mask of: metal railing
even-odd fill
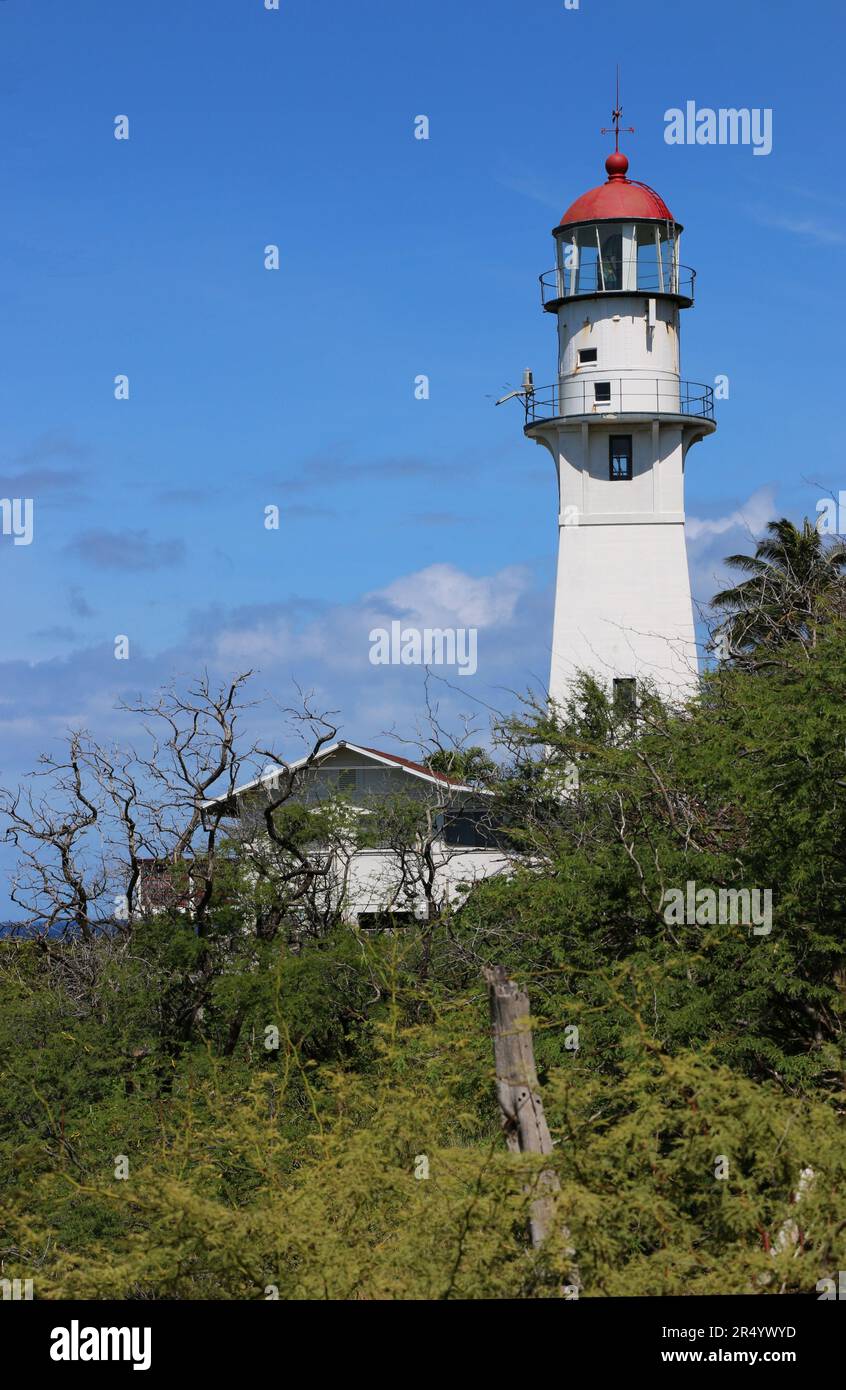
[[[595,262],[561,270],[554,268],[540,275],[541,297],[543,307],[562,300],[600,293],[673,294],[693,301],[696,272],[688,266],[660,265],[656,262],[631,261]]]
[[[518,393],[524,405],[526,424],[568,416],[635,414],[671,414],[714,420],[714,394],[712,386],[669,378],[622,378],[606,381],[591,377],[567,377],[560,383]]]

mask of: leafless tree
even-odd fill
[[[25,915],[20,925],[47,940],[64,932],[84,940],[107,928],[125,936],[143,911],[169,909],[188,913],[202,932],[215,899],[215,887],[227,859],[234,790],[240,783],[270,769],[276,776],[266,810],[267,833],[281,853],[288,852],[287,876],[291,897],[303,892],[316,871],[276,828],[275,812],[293,796],[298,782],[337,729],[329,714],[314,710],[310,697],[301,695],[301,705],[282,711],[288,733],[293,730],[309,744],[305,765],[295,770],[279,752],[250,741],[240,733],[244,712],[259,703],[246,698],[249,671],[216,688],[206,672],[182,691],[173,683],[149,700],[126,701],[120,708],[140,722],[148,741],[143,750],[98,744],[85,729],[70,733],[64,756],[42,755],[28,785],[0,792],[0,812],[5,822],[4,840],[16,846],[20,860],[12,884],[12,899]]]

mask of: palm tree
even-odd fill
[[[463,748],[440,748],[425,758],[425,765],[433,772],[442,774],[453,780],[473,785],[483,784],[497,772],[496,765],[484,749],[478,746],[470,746]]]
[[[726,563],[750,576],[733,587],[725,589],[713,597],[713,606],[724,613],[715,635],[724,637],[731,655],[748,654],[752,649],[797,640],[814,647],[818,622],[835,599],[846,597],[843,572],[846,567],[846,543],[841,540],[826,542],[814,524],[806,517],[800,530],[787,518],[768,523],[766,537],[757,543],[754,555],[739,554],[727,557]]]

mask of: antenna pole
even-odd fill
[[[615,106],[612,115],[613,127],[600,129],[602,134],[615,133],[615,153],[619,153],[619,136],[621,132],[620,122],[622,115],[622,107],[620,103],[620,69],[618,63],[616,69],[616,97]],[[623,132],[635,133],[634,127],[623,128]]]

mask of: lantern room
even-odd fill
[[[617,150],[606,159],[607,182],[581,196],[570,207],[553,233],[557,247],[556,267],[540,277],[544,307],[554,313],[564,300],[603,294],[642,294],[672,297],[681,308],[692,305],[695,273],[680,263],[679,247],[681,228],[660,196],[651,187],[627,178],[628,158]]]

